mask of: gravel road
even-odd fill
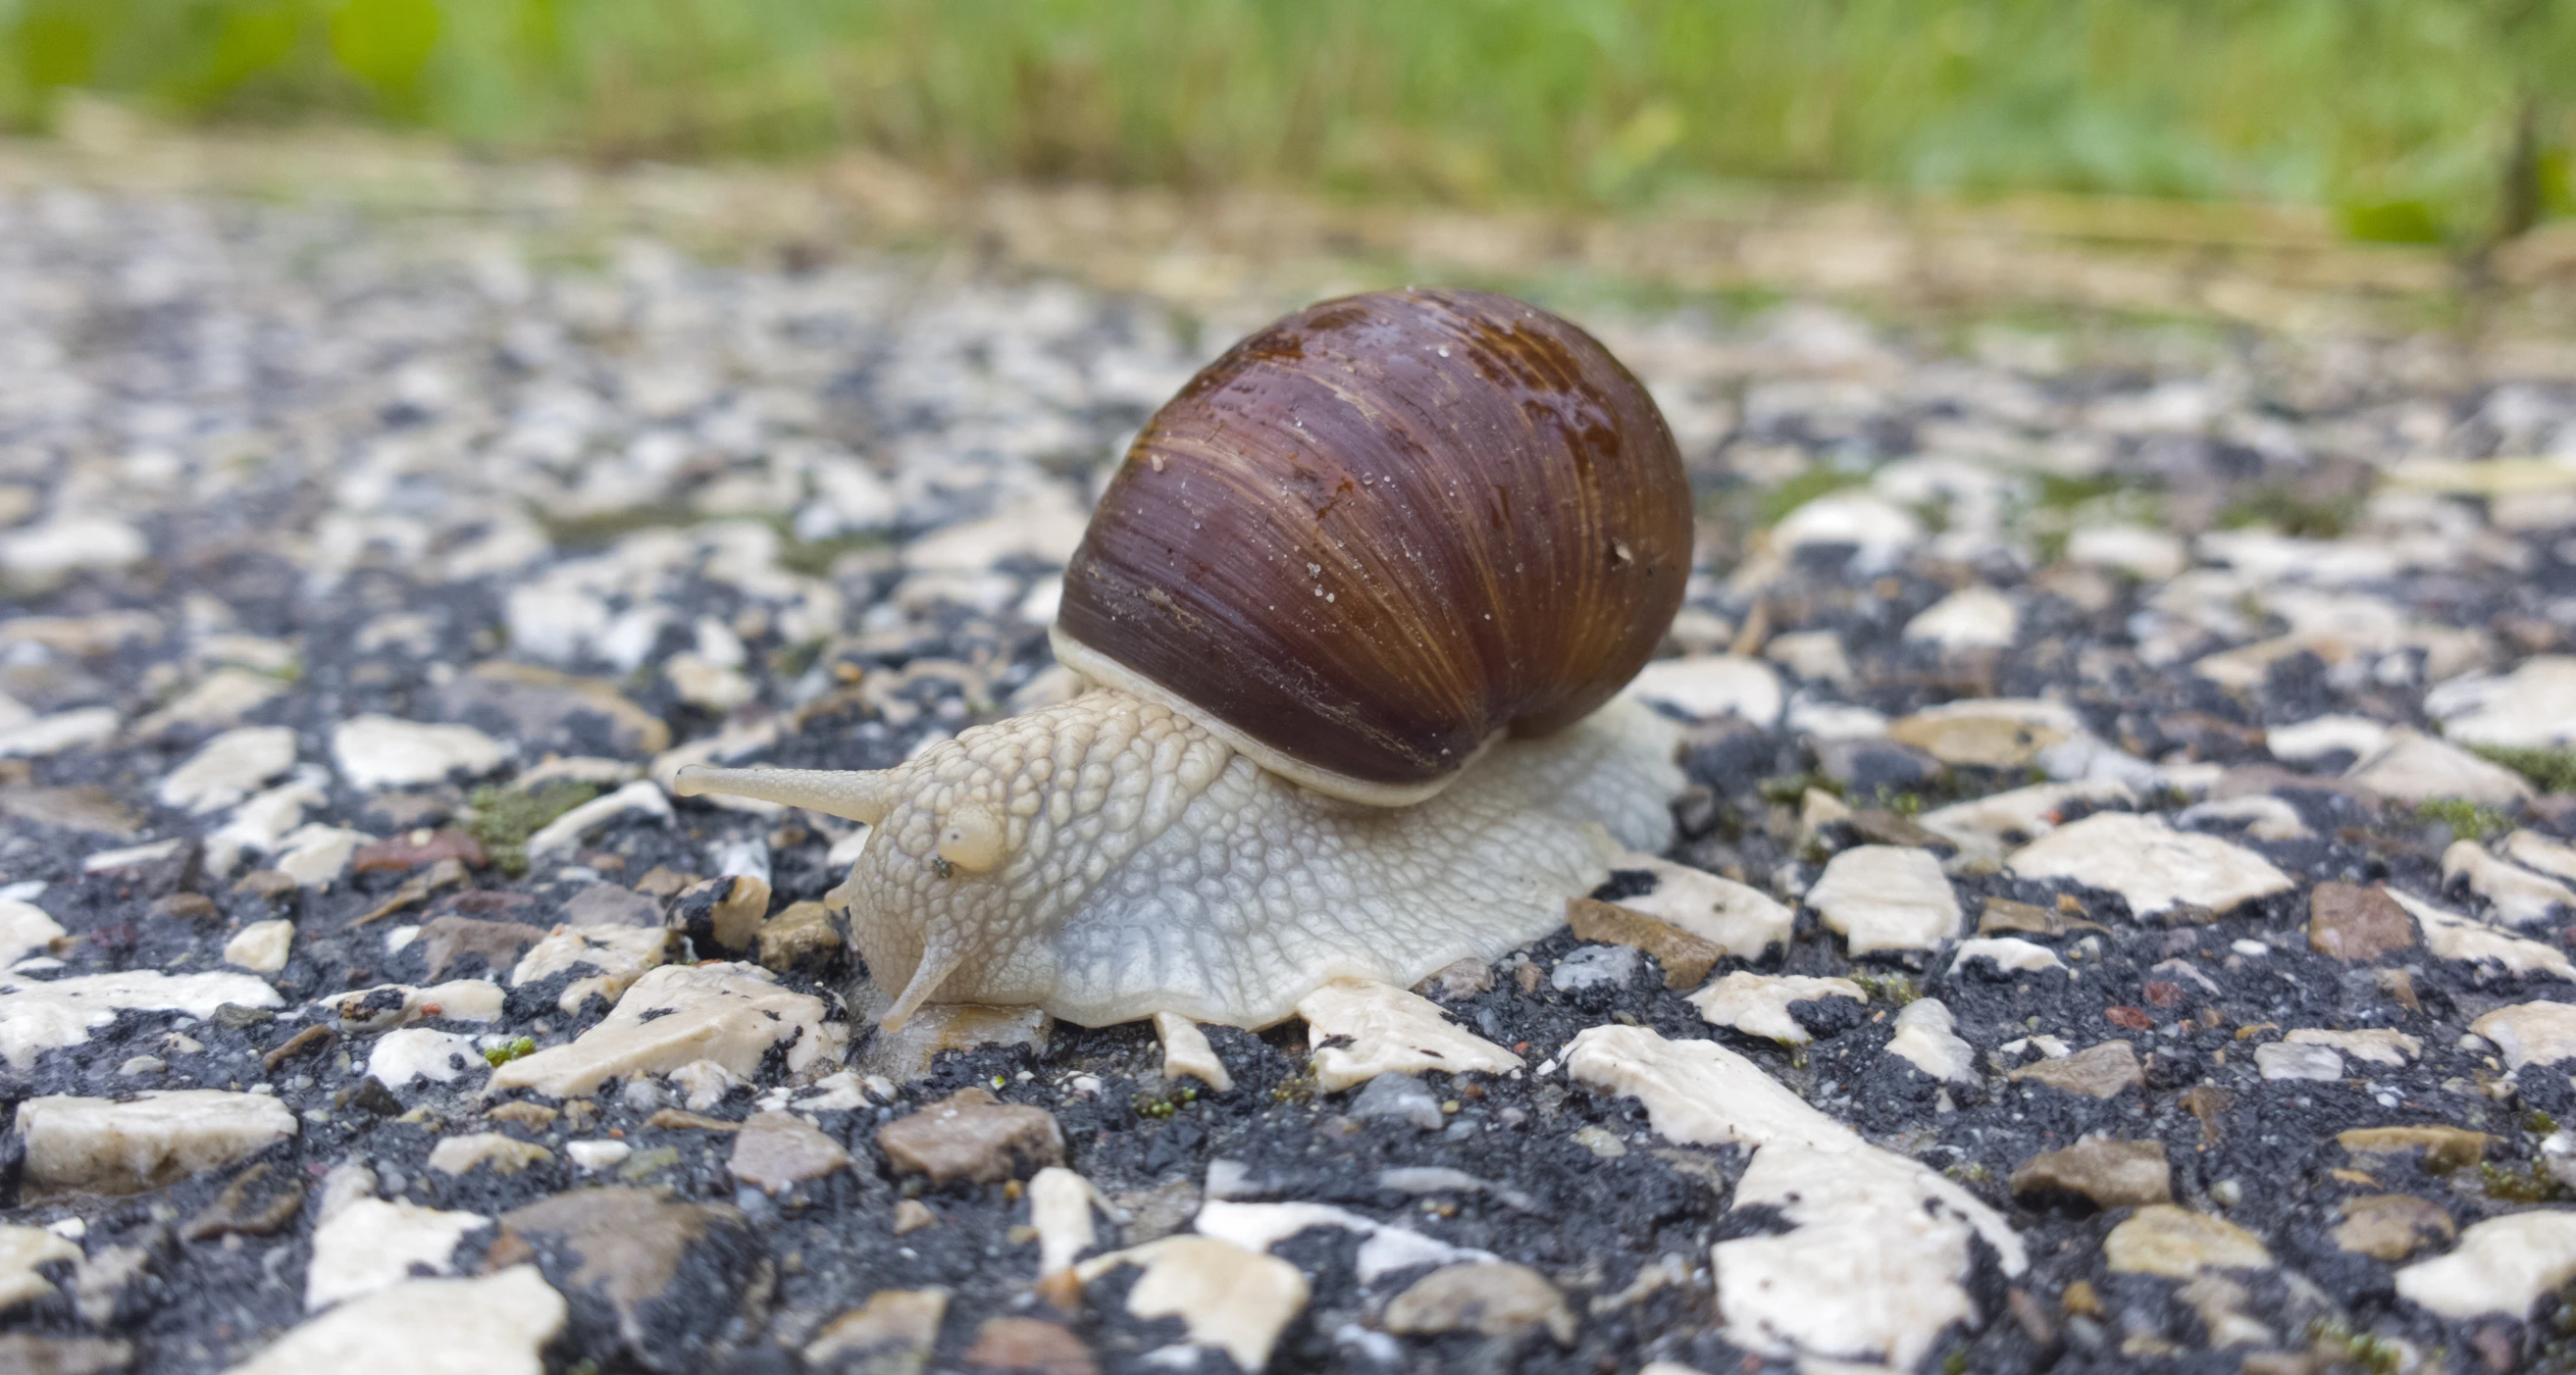
[[[1629,857],[1556,936],[1407,990],[1359,985],[1271,1030],[1056,1026],[1033,1012],[949,1008],[882,1035],[825,901],[866,837],[848,821],[667,791],[686,762],[872,768],[1069,688],[1043,637],[1087,509],[1137,426],[1243,327],[1053,280],[991,280],[894,257],[715,268],[637,238],[594,260],[550,253],[490,223],[398,235],[355,215],[212,200],[31,190],[0,207],[0,1089],[12,1108],[0,1242],[0,1371],[1551,1371],[2560,1369],[2576,1359],[2576,965],[2576,387],[2493,374],[2441,340],[2277,339],[2139,319],[1910,328],[1811,303],[1672,309],[1566,301],[1654,390],[1689,458],[1702,531],[1688,606],[1636,691],[1688,728],[1676,850]]]

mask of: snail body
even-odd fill
[[[899,1023],[927,999],[1029,1005],[1093,1026],[1170,1012],[1255,1028],[1283,1019],[1312,987],[1352,974],[1406,985],[1457,958],[1495,956],[1561,925],[1564,899],[1599,884],[1617,845],[1652,852],[1669,846],[1675,728],[1617,693],[1652,654],[1678,608],[1692,540],[1688,490],[1670,434],[1641,386],[1597,343],[1564,321],[1498,295],[1407,291],[1325,301],[1246,339],[1191,381],[1135,441],[1068,569],[1056,656],[1095,686],[1067,702],[965,732],[886,772],[684,769],[676,791],[738,793],[868,822],[875,828],[843,889],[850,935]]]

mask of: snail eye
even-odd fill
[[[959,806],[945,818],[940,828],[934,867],[945,878],[954,870],[977,873],[988,872],[1000,864],[1006,853],[1006,836],[999,819],[991,810],[978,803]]]

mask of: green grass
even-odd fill
[[[92,88],[189,118],[262,121],[354,116],[439,131],[479,145],[624,157],[784,156],[858,147],[946,173],[1197,187],[1254,184],[1460,203],[1606,207],[1720,195],[1747,181],[1856,182],[1947,193],[2047,190],[2315,204],[2358,239],[2475,242],[2570,206],[2567,171],[2576,76],[2576,6],[2553,0],[1475,0],[1392,4],[1379,0],[0,0],[0,121],[41,127],[61,90]]]
[[[488,786],[476,789],[468,800],[475,813],[465,828],[484,845],[495,865],[512,878],[525,874],[529,864],[526,843],[531,835],[565,813],[600,794],[597,785],[560,779],[547,782],[533,792],[510,787]]]
[[[2576,794],[2576,750],[2522,747],[2472,746],[2475,753],[2523,776],[2543,792]]]
[[[2438,823],[2447,826],[2455,839],[2483,840],[2513,829],[2514,823],[2510,817],[2499,810],[2456,798],[2431,799],[2418,804],[2415,810],[2416,821],[2427,824]]]

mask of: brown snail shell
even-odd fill
[[[1059,659],[1089,677],[1180,709],[1268,767],[1321,793],[1390,806],[1429,797],[1501,734],[1544,735],[1580,719],[1615,694],[1653,654],[1682,600],[1693,540],[1690,490],[1670,430],[1643,386],[1592,337],[1560,318],[1500,294],[1409,289],[1328,300],[1287,317],[1229,349],[1150,419],[1109,487],[1069,568],[1055,639]]]

